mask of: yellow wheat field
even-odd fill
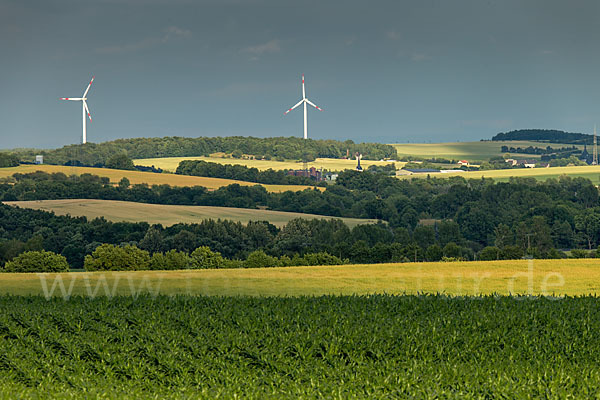
[[[220,164],[243,165],[249,167],[253,167],[261,170],[274,169],[272,170],[293,169],[303,169],[303,163],[294,161],[256,160],[225,158],[210,156],[212,157],[174,157],[160,158],[140,159],[134,160],[135,165],[149,166],[153,165],[158,168],[168,171],[175,171],[182,160],[201,160]],[[309,162],[308,167],[322,168],[325,170],[340,171],[348,169],[355,169],[358,161],[354,160],[323,158],[318,158],[313,162]],[[391,162],[383,161],[361,160],[361,165],[365,167],[372,165],[386,165]],[[399,168],[406,163],[396,163],[396,167]]]
[[[145,222],[152,224],[158,223],[167,226],[179,223],[197,223],[207,219],[226,219],[246,224],[250,221],[268,221],[277,226],[281,227],[294,218],[319,219],[329,219],[334,218],[319,215],[277,211],[225,207],[166,205],[107,200],[83,199],[63,199],[59,200],[13,201],[4,203],[10,205],[53,212],[59,215],[84,216],[90,219],[102,217],[110,221]],[[361,224],[378,222],[371,219],[347,218],[339,218],[351,227]]]
[[[7,168],[0,168],[0,178],[5,178],[11,176],[16,173],[29,173],[37,171],[41,171],[49,173],[61,172],[67,175],[81,175],[87,173],[104,177],[108,177],[112,183],[117,183],[124,177],[128,178],[131,184],[138,184],[159,185],[165,184],[180,187],[203,186],[210,190],[214,190],[232,184],[238,184],[244,186],[249,186],[260,185],[265,187],[268,192],[281,192],[289,190],[296,191],[311,188],[311,186],[297,185],[272,185],[217,178],[196,177],[163,173],[163,174],[149,172],[118,170],[102,168],[80,167],[76,167],[52,165],[20,165],[22,166]]]
[[[53,295],[61,296],[61,287],[73,294],[88,295],[93,292],[101,296],[105,293],[128,295],[133,291],[147,290],[153,293],[230,296],[246,295],[261,296],[342,295],[384,293],[391,294],[440,293],[456,296],[491,294],[506,295],[513,294],[550,296],[600,294],[600,261],[591,259],[573,259],[569,260],[531,260],[441,263],[374,264],[330,266],[219,270],[113,272],[47,274],[5,273],[0,275],[0,293],[20,295],[32,294],[45,295],[54,287]]]

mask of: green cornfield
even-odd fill
[[[281,298],[160,296],[47,299],[35,296],[0,296],[0,398],[229,398],[335,398],[380,398],[401,399],[468,398],[481,399],[504,398],[599,398],[600,392],[600,299],[591,296],[562,298],[486,296],[482,297],[408,296],[370,295]]]

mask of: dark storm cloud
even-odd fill
[[[154,35],[133,43],[123,44],[118,44],[116,45],[103,47],[96,49],[97,52],[106,54],[128,52],[135,51],[154,46],[167,43],[167,42],[176,38],[186,38],[191,36],[191,31],[186,29],[180,28],[175,26],[171,26],[163,30],[160,35],[158,34]]]
[[[306,73],[308,95],[327,111],[309,114],[309,137],[385,141],[446,141],[486,139],[501,130],[532,127],[587,131],[598,119],[598,82],[597,76],[600,5],[593,1],[431,1],[294,1],[258,0],[254,1],[192,0],[6,1],[0,1],[0,88],[0,128],[4,147],[58,146],[79,141],[81,116],[76,106],[58,101],[58,97],[80,95],[92,74],[97,75],[88,100],[95,121],[88,128],[89,139],[96,142],[121,137],[169,135],[301,135],[302,113],[282,113],[300,97],[299,74]]]

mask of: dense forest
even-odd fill
[[[198,224],[179,224],[169,227],[144,223],[112,223],[100,218],[89,221],[85,218],[75,218],[55,215],[47,212],[0,205],[0,266],[22,253],[28,251],[50,251],[65,256],[72,268],[83,268],[84,256],[92,254],[101,244],[111,244],[125,246],[136,246],[152,254],[173,251],[192,253],[197,248],[205,246],[229,259],[245,259],[256,250],[264,250],[275,256],[288,256],[290,265],[295,256],[317,255],[326,250],[339,252],[346,251],[345,247],[338,251],[335,240],[344,237],[344,242],[351,244],[355,242],[350,229],[340,220],[292,220],[283,230],[263,221],[251,222],[246,225],[237,222],[208,220]],[[364,237],[364,227],[355,232],[356,237]],[[375,224],[371,229],[378,229]]]
[[[376,143],[363,143],[357,144],[350,140],[345,141],[304,139],[292,137],[259,138],[251,137],[200,137],[196,138],[174,137],[164,137],[162,138],[140,138],[122,139],[98,144],[90,143],[83,145],[69,145],[59,149],[39,151],[35,150],[25,150],[18,153],[21,158],[26,161],[32,161],[36,154],[44,155],[44,162],[51,164],[62,164],[78,162],[84,165],[104,165],[116,154],[125,153],[130,159],[173,157],[203,156],[218,152],[251,155],[257,158],[275,159],[312,160],[319,157],[340,158],[345,157],[348,151],[351,156],[356,152],[363,154],[363,159],[370,159],[395,158],[397,154],[393,146]]]
[[[576,144],[593,144],[593,136],[588,134],[576,133],[571,133],[558,130],[528,129],[522,129],[498,134],[492,137],[491,141],[512,141],[516,140],[533,141],[540,141],[553,143]]]
[[[10,167],[14,167],[19,165],[19,158],[15,154],[5,153],[1,153],[0,151],[0,168]]]
[[[62,174],[35,173],[15,176],[15,183],[0,185],[0,200],[24,200],[70,198],[94,198],[169,204],[210,205],[251,208],[264,207],[274,210],[310,213],[323,215],[380,219],[386,223],[369,226],[359,226],[350,231],[341,223],[296,222],[280,231],[265,223],[260,229],[279,239],[255,241],[246,246],[248,233],[232,236],[224,226],[242,226],[229,222],[211,222],[188,227],[159,228],[166,249],[184,242],[182,236],[170,241],[171,233],[181,229],[191,232],[190,248],[199,244],[206,245],[228,257],[242,257],[250,251],[261,249],[274,256],[286,254],[323,251],[356,262],[380,262],[396,260],[435,260],[443,256],[469,259],[490,257],[499,258],[515,258],[527,253],[535,257],[560,257],[559,249],[596,249],[600,241],[600,207],[597,188],[587,179],[563,177],[540,182],[533,179],[517,179],[497,183],[489,179],[467,180],[461,178],[400,180],[378,173],[347,171],[338,176],[337,184],[328,187],[322,192],[311,189],[297,192],[269,193],[261,186],[247,187],[232,185],[213,191],[200,187],[183,187],[130,185],[125,180],[115,187],[97,176],[67,177]],[[17,239],[25,244],[42,228],[44,241],[54,242],[58,233],[62,246],[43,249],[64,252],[64,246],[76,242],[73,231],[60,226],[74,223],[62,217],[53,217],[51,228],[44,220],[46,214],[21,210],[12,215],[4,207],[0,235],[4,240]],[[77,252],[92,250],[88,243],[140,243],[150,228],[147,224],[115,224],[77,219],[85,226],[102,226],[105,231],[82,242]],[[13,218],[29,215],[41,216],[42,221],[20,221]],[[202,226],[214,226],[214,237],[206,233]]]
[[[179,163],[176,174],[197,176],[229,179],[266,184],[281,184],[288,185],[292,184],[301,185],[311,185],[316,182],[308,177],[288,175],[286,170],[277,170],[269,169],[264,171],[260,171],[256,168],[251,168],[241,165],[223,164],[208,162],[201,160],[184,160]]]

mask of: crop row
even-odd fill
[[[450,298],[439,296],[377,296],[273,298],[159,297],[76,298],[48,300],[38,297],[0,297],[0,397],[105,398],[228,398],[382,398],[591,398],[600,396],[600,344],[597,333],[600,328],[600,299],[593,297],[554,299],[518,299],[506,297]]]

